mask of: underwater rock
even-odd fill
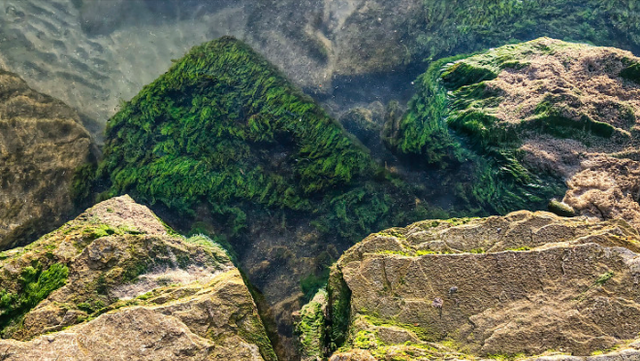
[[[628,51],[564,42],[547,38],[541,38],[530,42],[504,46],[471,56],[460,56],[435,62],[417,81],[417,93],[403,119],[388,127],[386,142],[400,156],[422,159],[425,166],[441,168],[453,180],[443,188],[454,189],[457,197],[468,200],[470,210],[478,206],[492,213],[501,213],[521,209],[543,209],[552,197],[562,198],[569,180],[596,159],[603,156],[634,159],[639,141],[637,120],[640,115],[640,87],[633,79],[633,70],[640,60]],[[579,212],[584,207],[572,201],[571,205]],[[574,188],[580,183],[576,180],[568,183]],[[586,190],[572,189],[575,194]],[[633,218],[622,216],[629,221]]]
[[[96,162],[97,151],[89,133],[82,125],[76,112],[61,101],[35,91],[16,75],[0,69],[0,250],[31,242],[43,234],[59,226],[71,216],[74,211],[74,196],[73,181],[76,170],[81,167]]]
[[[425,60],[429,61],[456,54],[467,54],[516,41],[526,41],[543,36],[613,46],[634,51],[640,50],[640,19],[633,0],[615,1],[590,0],[572,3],[558,1],[542,3],[535,2],[500,0],[478,6],[474,0],[452,1],[444,0],[343,0],[321,1],[269,0],[256,3],[249,13],[247,40],[266,57],[283,69],[298,85],[316,92],[333,92],[332,81],[344,78],[353,79],[355,89],[363,83],[356,77],[363,76],[373,79],[387,72],[400,76],[402,70],[410,69]]]
[[[293,343],[290,314],[301,307],[302,291],[310,297],[326,278],[328,265],[345,249],[365,235],[381,227],[407,223],[426,213],[426,209],[402,180],[378,166],[365,148],[350,136],[311,99],[287,81],[277,69],[243,42],[230,37],[224,37],[194,48],[162,76],[147,86],[108,122],[103,159],[99,165],[97,185],[109,187],[102,195],[103,199],[126,193],[156,210],[168,223],[188,232],[206,232],[221,241],[230,243],[249,279],[263,294],[274,315],[282,320],[283,336]]]
[[[222,248],[205,236],[181,237],[168,228],[147,208],[137,204],[127,195],[105,201],[89,209],[74,220],[26,247],[0,253],[0,331],[4,339],[0,341],[0,356],[6,360],[29,360],[46,357],[74,360],[99,359],[181,360],[215,358],[219,359],[264,361],[276,359],[251,295],[240,274]]]
[[[393,228],[371,235],[346,252],[332,269],[326,301],[316,307],[312,301],[305,309],[326,309],[324,344],[330,350],[340,349],[330,360],[388,360],[396,358],[416,360],[490,358],[500,355],[531,360],[544,360],[558,352],[573,355],[565,360],[585,361],[592,354],[608,354],[602,360],[628,360],[640,356],[640,350],[628,341],[637,338],[640,330],[640,290],[636,287],[640,246],[640,237],[635,229],[623,221],[591,221],[584,217],[564,218],[545,212],[520,211],[499,217],[421,221],[404,228]],[[301,329],[315,335],[318,328],[306,326]]]
[[[473,52],[515,41],[524,41],[543,36],[614,46],[633,51],[640,51],[640,23],[634,0],[591,0],[576,2],[552,1],[543,3],[526,1],[499,0],[479,7],[476,1],[420,0],[334,0],[330,1],[268,0],[257,1],[239,0],[161,0],[3,0],[0,13],[0,26],[3,36],[0,46],[0,61],[22,77],[36,90],[55,96],[79,111],[86,126],[99,141],[105,121],[116,112],[120,99],[128,100],[169,66],[171,58],[180,58],[191,46],[225,35],[233,35],[243,39],[281,69],[297,85],[320,97],[330,94],[346,100],[341,110],[348,110],[351,97],[367,89],[364,102],[368,103],[377,99],[407,101],[412,81],[425,59],[429,62],[444,56]]]

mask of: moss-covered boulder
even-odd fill
[[[286,302],[273,312],[286,319],[283,325],[290,325],[290,310],[299,309],[298,299],[302,290],[311,295],[323,282],[327,266],[355,241],[380,227],[406,223],[424,213],[425,208],[405,183],[375,163],[368,151],[312,100],[291,84],[267,61],[241,42],[229,36],[195,47],[162,76],[147,86],[108,122],[104,153],[95,182],[105,198],[126,193],[157,210],[168,223],[188,232],[204,232],[221,241],[230,243],[247,275],[271,306],[279,302]]]
[[[0,69],[0,250],[32,242],[40,236],[56,228],[73,215],[75,193],[82,190],[74,188],[74,175],[79,168],[95,162],[96,150],[90,135],[82,125],[79,116],[74,110],[58,100],[33,90],[18,76]]]
[[[0,331],[6,340],[0,341],[1,356],[8,360],[28,360],[45,357],[76,359],[169,359],[218,358],[228,360],[276,360],[275,356],[251,295],[240,274],[222,248],[205,236],[181,237],[168,228],[147,208],[135,203],[127,196],[105,201],[91,208],[72,221],[28,246],[0,253]]]
[[[538,359],[537,355],[574,355],[566,360],[586,360],[587,355],[609,353],[607,360],[625,360],[640,357],[639,342],[630,346],[640,330],[639,291],[636,285],[640,237],[635,229],[623,221],[594,222],[582,217],[564,218],[545,212],[520,211],[501,217],[421,221],[404,228],[394,228],[371,235],[345,253],[332,270],[326,302],[319,306],[309,303],[308,309],[326,308],[324,346],[335,353],[330,360],[415,360]],[[302,319],[301,328],[311,335],[318,332],[308,317]],[[318,346],[308,342],[312,353]]]
[[[640,59],[625,51],[564,42],[547,38],[541,38],[530,42],[504,46],[474,55],[443,59],[435,63],[417,81],[417,94],[403,120],[385,125],[386,143],[402,157],[421,160],[424,166],[443,170],[444,188],[451,189],[458,198],[466,202],[468,208],[503,213],[519,209],[543,209],[552,197],[563,198],[568,181],[590,161],[601,156],[634,159],[638,142],[638,124],[640,88],[632,76],[634,68]]]

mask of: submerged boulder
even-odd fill
[[[0,250],[29,243],[45,233],[59,226],[71,216],[74,211],[73,199],[78,189],[73,189],[74,175],[78,169],[88,164],[95,163],[97,151],[89,133],[82,125],[77,113],[59,100],[32,90],[26,83],[15,74],[0,70]]]
[[[371,235],[345,253],[333,268],[325,303],[315,307],[313,301],[306,309],[327,310],[314,317],[325,324],[324,335],[314,338],[323,344],[302,344],[307,353],[319,358],[331,356],[331,360],[381,360],[404,359],[410,360],[508,358],[534,360],[587,360],[586,356],[610,352],[604,360],[628,360],[640,357],[640,342],[632,343],[640,331],[640,290],[636,287],[639,268],[640,237],[635,229],[623,221],[594,222],[582,217],[564,218],[545,212],[520,211],[501,217],[421,221],[404,228],[394,228]],[[319,327],[298,327],[306,333],[317,334]],[[341,347],[334,355],[322,354],[323,349],[334,350]]]
[[[216,358],[228,360],[272,360],[276,359],[251,295],[240,274],[222,248],[203,235],[186,238],[177,235],[149,210],[125,196],[105,201],[91,208],[72,221],[28,246],[0,253],[0,331],[4,340],[0,340],[0,356],[6,360],[29,360],[37,358],[62,358],[72,360],[101,359],[179,360]]]
[[[527,43],[508,45],[471,56],[460,56],[437,61],[417,82],[418,92],[402,121],[386,124],[385,131],[387,144],[400,156],[421,160],[425,166],[443,169],[451,181],[443,186],[468,203],[468,209],[478,208],[499,213],[521,209],[544,208],[552,197],[562,198],[568,185],[571,189],[565,201],[579,212],[590,207],[583,195],[588,187],[578,174],[582,172],[590,177],[597,168],[605,178],[610,174],[621,174],[627,180],[615,186],[617,191],[604,192],[601,196],[612,198],[612,193],[638,200],[638,184],[630,174],[636,169],[640,107],[640,88],[636,74],[640,59],[625,51],[541,38]],[[621,205],[615,213],[636,225],[632,215],[625,216]],[[592,201],[596,192],[589,192]]]

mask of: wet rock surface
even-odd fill
[[[0,250],[31,242],[43,234],[60,225],[70,217],[74,211],[73,194],[73,181],[76,170],[80,167],[96,162],[97,151],[89,133],[83,126],[76,111],[58,100],[33,90],[18,76],[0,69]]]

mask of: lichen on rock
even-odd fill
[[[0,305],[0,329],[3,337],[14,340],[0,340],[1,356],[8,360],[27,360],[48,355],[73,359],[159,359],[169,357],[173,359],[189,359],[193,357],[264,361],[276,359],[252,297],[241,276],[223,249],[205,236],[181,237],[167,227],[147,208],[137,204],[127,195],[105,201],[89,209],[74,220],[26,247],[13,249],[0,254],[0,283],[2,290]]]
[[[564,218],[545,212],[518,211],[507,215],[484,218],[422,221],[403,228],[395,228],[371,235],[345,253],[332,270],[330,284],[343,283],[348,290],[350,315],[343,342],[338,344],[324,343],[332,352],[324,355],[332,360],[377,360],[404,359],[418,360],[507,358],[514,359],[541,360],[564,352],[581,361],[591,354],[607,354],[611,360],[639,357],[640,351],[630,344],[638,337],[640,316],[637,301],[639,294],[635,285],[640,247],[638,232],[624,221],[592,221],[585,217]],[[329,296],[323,307],[327,308],[326,339],[331,340],[333,310],[339,304]]]

